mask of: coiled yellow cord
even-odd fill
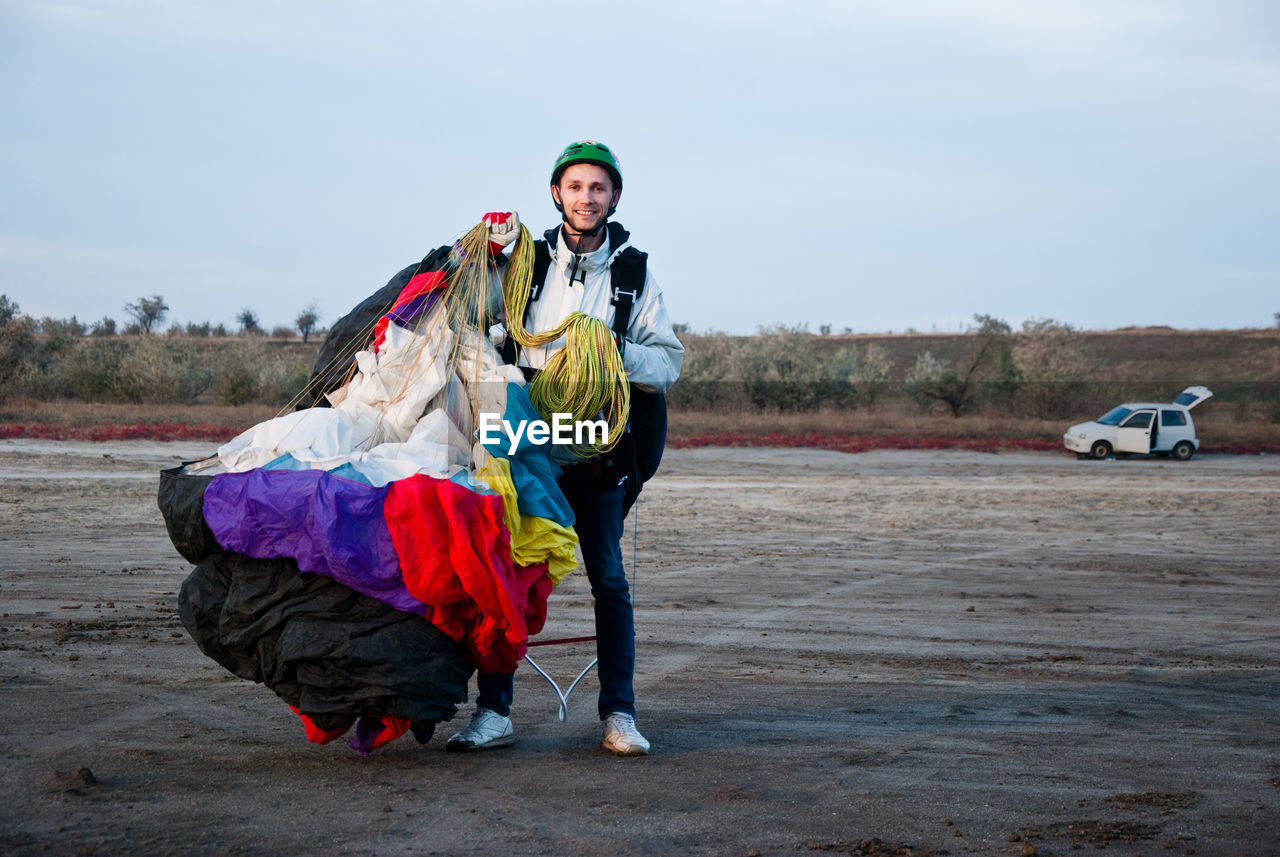
[[[534,263],[533,240],[526,227],[522,224],[504,277],[503,290],[508,335],[523,347],[545,345],[565,335],[566,345],[551,358],[534,379],[529,391],[531,403],[545,421],[551,421],[555,413],[571,413],[575,421],[604,419],[608,429],[607,440],[601,443],[576,445],[570,448],[578,456],[588,458],[607,452],[617,444],[625,431],[629,415],[630,389],[622,359],[608,325],[603,321],[580,312],[572,313],[553,329],[532,335],[525,330],[523,322],[530,295]]]

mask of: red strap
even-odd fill
[[[528,647],[542,646],[594,641],[598,638],[595,636],[585,636],[581,637],[561,638],[542,641],[531,641],[527,643]]]

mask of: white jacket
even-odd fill
[[[558,227],[549,244],[551,262],[538,300],[530,302],[525,323],[526,330],[533,334],[551,329],[573,312],[580,311],[612,324],[615,310],[611,304],[610,267],[619,254],[630,245],[629,239],[613,248],[608,240],[595,252],[577,255],[562,245]],[[665,393],[678,379],[685,350],[675,335],[659,288],[647,265],[644,289],[633,307],[626,335],[627,342],[623,351],[624,365],[630,381],[643,387]],[[563,336],[548,345],[521,349],[519,365],[540,370],[551,357],[566,345]],[[570,271],[575,271],[575,282],[570,282]]]

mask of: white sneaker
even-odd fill
[[[515,742],[513,726],[509,717],[501,715],[491,710],[478,706],[475,710],[468,726],[450,737],[446,742],[445,750],[455,752],[466,752],[490,749],[509,745]]]
[[[604,738],[602,746],[616,755],[628,756],[647,755],[650,749],[650,744],[637,730],[633,716],[622,713],[612,713],[606,717],[604,723],[605,727]]]

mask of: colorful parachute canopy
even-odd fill
[[[557,484],[559,470],[546,447],[507,437],[487,446],[473,440],[480,413],[496,414],[512,423],[537,418],[519,370],[503,364],[482,331],[492,270],[458,264],[456,253],[443,269],[398,274],[399,295],[356,338],[367,345],[348,359],[345,384],[331,363],[317,366],[316,379],[331,386],[325,406],[308,407],[254,426],[218,450],[217,456],[164,473],[159,499],[175,547],[198,566],[182,587],[182,619],[205,653],[235,673],[267,684],[298,711],[314,740],[328,740],[361,717],[360,749],[412,727],[418,737],[431,734],[427,725],[451,716],[464,696],[470,667],[509,673],[524,654],[529,635],[542,629],[549,591],[575,566],[573,516]],[[345,336],[370,310],[367,301],[334,328]],[[321,359],[330,362],[339,351],[324,343]]]

